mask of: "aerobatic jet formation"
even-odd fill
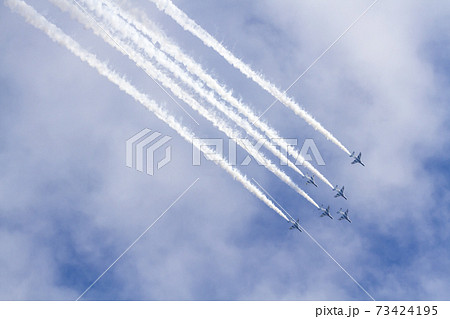
[[[341,208],[337,213],[337,214],[341,214],[341,217],[337,220],[344,220],[344,219],[348,221],[350,224],[351,222],[351,221],[348,217],[348,208],[345,212],[341,210],[343,209]]]
[[[355,156],[355,152],[351,152],[353,153],[349,156],[351,157],[355,158],[354,159],[351,164],[355,164],[358,163],[362,165],[363,166],[365,166],[363,162],[362,164],[361,157],[361,152],[357,155],[359,156]]]
[[[260,117],[243,101],[234,96],[231,89],[207,72],[203,66],[165,35],[163,30],[150,30],[142,23],[134,20],[133,15],[120,7],[108,2],[102,6],[95,6],[95,1],[84,1],[85,9],[78,5],[70,8],[60,7],[63,11],[68,10],[88,29],[92,28],[92,22],[96,23],[96,18],[86,19],[80,9],[86,13],[90,11],[100,18],[103,32],[95,33],[108,44],[114,43],[113,47],[121,52],[127,48],[127,55],[134,64],[146,72],[160,87],[164,92],[181,100],[230,139],[243,134],[263,143],[246,147],[247,139],[235,139],[239,146],[246,149],[259,163],[268,163],[264,167],[315,207],[319,207],[316,201],[293,180],[290,175],[268,158],[260,147],[263,146],[305,179],[301,181],[319,188],[315,177],[333,189],[335,198],[342,197],[347,200],[344,191],[344,186],[340,189],[332,183],[316,168],[303,157],[302,151],[285,142],[278,143],[280,150],[269,142],[283,140],[277,131],[267,123],[258,121]],[[6,0],[5,4],[21,15],[31,24],[95,69],[97,72],[148,109],[189,143],[198,139],[194,133],[165,108],[137,89],[123,76],[117,73],[106,63],[84,48],[75,40],[22,0]],[[175,7],[170,0],[151,0],[161,9],[160,3],[165,3],[182,19],[174,19],[186,30],[197,30],[193,34],[209,47],[217,52],[228,62],[261,87],[339,148],[353,159],[351,164],[358,163],[365,167],[361,160],[361,151],[357,156],[346,147],[295,101],[257,72],[252,69],[229,51]],[[285,214],[268,192],[263,192],[255,180],[251,181],[236,167],[224,157],[221,151],[208,144],[202,145],[198,142],[193,146],[202,153],[201,146],[207,147],[208,159],[215,163],[275,213],[291,224],[289,229],[296,229],[307,234],[306,230],[299,225],[299,220]],[[144,136],[142,131],[126,141],[127,148],[142,147],[144,141],[137,146],[131,143]],[[310,174],[303,174],[287,155],[297,158],[298,163],[309,170]],[[327,216],[332,219],[329,206],[320,208],[322,217]],[[127,155],[127,166],[133,167],[133,160],[129,163]],[[198,124],[188,111],[183,110]],[[213,107],[203,107],[204,102]],[[346,211],[343,218],[348,220]]]
[[[346,201],[347,200],[346,196],[344,194],[344,185],[340,190],[338,185],[336,185],[336,187],[332,189],[337,192],[335,196],[334,196],[335,198],[339,197],[343,197]]]

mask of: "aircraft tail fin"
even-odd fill
[[[354,150],[350,156],[351,157],[353,157],[355,153]]]

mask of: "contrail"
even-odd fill
[[[83,0],[83,3],[87,4],[90,10],[94,12],[98,17],[108,21],[108,25],[123,35],[122,40],[131,41],[139,49],[145,51],[150,59],[155,58],[158,63],[170,71],[177,77],[192,88],[192,89],[209,103],[214,106],[227,116],[247,132],[251,136],[258,141],[265,140],[264,146],[283,162],[304,178],[304,175],[287,156],[277,149],[265,136],[261,134],[246,120],[237,114],[226,105],[215,97],[213,92],[205,88],[202,82],[197,81],[173,61],[168,58],[166,54],[158,49],[141,33],[126,21],[119,18],[120,15],[119,8],[106,1],[100,1],[111,7],[98,6],[99,1]],[[120,36],[116,32],[115,36]]]
[[[216,153],[214,149],[199,144],[194,134],[192,133],[165,110],[147,96],[139,91],[129,82],[124,78],[109,68],[107,64],[101,61],[93,54],[82,48],[78,43],[56,26],[48,21],[33,8],[21,0],[5,0],[5,4],[12,10],[23,16],[27,22],[46,33],[53,41],[67,48],[68,50],[95,69],[100,74],[116,85],[122,90],[155,114],[159,119],[163,121],[173,129],[189,143],[193,143],[194,146],[201,151],[201,147],[207,150],[207,158],[213,161],[225,170],[229,174],[243,185],[249,191],[287,221],[290,221],[282,211],[270,200],[263,194],[264,193],[235,168],[230,165],[220,154]]]
[[[132,49],[131,45],[119,39],[113,39],[111,34],[115,34],[116,30],[111,30],[109,26],[101,26],[99,31],[99,26],[96,21],[85,15],[78,6],[70,6],[70,10],[71,14],[87,27],[92,29],[94,33],[102,38],[106,42],[127,56],[132,60],[152,78],[158,81],[175,95],[189,105],[201,115],[209,121],[217,128],[231,138],[240,135],[237,131],[228,126],[226,122],[222,120],[213,112],[208,110],[195,100],[190,94],[185,91],[176,83],[135,51]],[[238,138],[236,141],[238,145],[245,149],[254,157],[257,162],[262,164],[270,171],[279,178],[296,192],[318,208],[318,204],[305,192],[293,182],[289,176],[275,165],[260,152],[254,148],[249,146],[249,144]],[[67,8],[66,3],[60,0],[50,0],[58,5],[63,4],[60,9]]]
[[[177,7],[169,0],[148,0],[155,4],[157,8],[165,13],[178,23],[184,29],[190,32],[197,37],[207,46],[211,48],[221,55],[225,60],[259,85],[265,90],[287,107],[291,109],[295,114],[302,118],[310,125],[319,132],[349,155],[351,154],[346,147],[340,142],[316,120],[301,107],[291,98],[287,96],[285,92],[280,91],[274,84],[263,78],[263,76],[254,71],[246,64],[227,49],[205,30],[201,27],[193,20],[188,17],[184,12]]]
[[[286,143],[286,141],[280,137],[279,133],[258,118],[251,108],[234,97],[231,91],[208,74],[199,63],[195,62],[191,57],[186,54],[175,44],[152,22],[148,18],[143,12],[139,12],[139,16],[142,21],[142,23],[134,16],[108,0],[100,0],[111,8],[112,13],[120,16],[127,22],[132,25],[144,35],[152,39],[153,43],[159,43],[160,49],[169,55],[176,61],[182,63],[188,71],[197,76],[206,83],[208,87],[217,92],[222,99],[234,107],[240,113],[246,116],[249,122],[254,123],[254,125],[262,131],[273,141],[283,148],[284,151],[292,156],[302,165],[323,181],[330,187],[333,188],[332,183],[326,178],[297,151],[297,149]],[[273,153],[283,161],[286,161],[283,154],[276,149],[270,149]],[[136,43],[140,45],[150,42],[144,37]],[[249,133],[255,138],[259,140],[261,138]],[[292,169],[292,164],[289,160],[288,164]],[[154,52],[154,47],[151,43],[147,45],[151,45]],[[176,75],[180,72],[173,71]]]

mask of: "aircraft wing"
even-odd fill
[[[342,216],[337,220],[341,220],[345,218]]]
[[[341,195],[337,194],[333,196],[336,198],[340,196]]]
[[[357,157],[357,158],[359,161],[361,157],[361,153],[359,153]]]
[[[351,164],[356,164],[358,161],[356,159],[352,161]]]
[[[342,194],[344,191],[344,185],[341,190]]]

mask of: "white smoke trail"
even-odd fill
[[[86,27],[92,29],[95,34],[99,36],[106,42],[127,56],[136,63],[136,65],[146,72],[152,78],[158,81],[175,95],[189,105],[221,131],[231,138],[235,137],[239,135],[237,131],[228,126],[226,122],[222,120],[215,114],[204,107],[193,98],[176,83],[135,51],[131,45],[117,38],[113,39],[112,35],[118,31],[106,25],[102,25],[100,30],[98,24],[84,13],[77,5],[69,5],[65,0],[50,0],[64,10],[69,9],[71,14]],[[237,144],[248,151],[258,162],[263,164],[266,168],[278,177],[300,195],[302,196],[317,208],[319,207],[315,201],[305,192],[293,182],[289,176],[275,165],[261,153],[254,148],[245,143],[243,139],[236,139]]]
[[[95,69],[110,81],[118,86],[123,91],[131,96],[138,102],[154,113],[158,118],[166,123],[188,142],[192,144],[201,151],[199,143],[194,142],[198,139],[190,131],[146,95],[140,92],[130,83],[107,66],[107,64],[97,59],[95,55],[85,50],[74,40],[53,24],[48,21],[33,8],[21,0],[5,0],[5,4],[14,11],[22,15],[27,22],[46,33],[53,41],[65,47],[75,55]],[[207,149],[208,158],[214,161],[235,179],[239,181],[244,187],[282,217],[286,220],[289,220],[284,213],[279,210],[272,201],[267,198],[260,190],[235,168],[230,165],[222,156],[216,153],[213,149],[202,146],[204,150]]]
[[[213,92],[204,88],[203,83],[195,80],[185,71],[174,62],[167,57],[167,55],[158,49],[141,33],[125,21],[117,17],[121,15],[120,9],[108,1],[102,1],[82,0],[98,17],[104,19],[111,27],[116,29],[115,36],[119,36],[118,31],[122,34],[122,41],[131,41],[137,48],[146,52],[149,58],[155,58],[158,63],[169,70],[177,77],[192,88],[198,94],[209,103],[214,106],[226,115],[237,124],[241,127],[251,136],[258,141],[262,140],[266,141],[263,145],[283,162],[303,177],[304,175],[287,156],[281,152],[261,134],[246,120],[237,114],[223,103],[217,100]],[[109,8],[99,5],[102,3],[108,4]]]
[[[219,54],[229,63],[255,82],[290,109],[297,115],[304,119],[306,122],[349,155],[351,154],[346,147],[339,141],[317,121],[294,101],[281,91],[274,85],[267,80],[261,75],[254,71],[246,64],[234,55],[205,30],[198,25],[195,21],[191,19],[182,11],[169,0],[148,0],[155,4],[157,8],[165,13],[178,23],[184,29],[190,32],[197,37],[207,46],[212,48]]]
[[[152,22],[151,22],[143,12],[139,12],[139,17],[142,22],[142,24],[137,18],[131,14],[112,3],[108,0],[100,0],[110,7],[113,14],[120,15],[126,21],[131,24],[144,35],[148,36],[155,43],[159,43],[161,50],[172,56],[175,61],[180,62],[185,66],[187,70],[199,77],[202,80],[212,89],[217,92],[222,99],[234,107],[241,113],[247,117],[249,121],[266,134],[271,140],[275,142],[286,152],[295,158],[300,164],[304,166],[323,181],[330,187],[333,188],[333,186],[316,168],[303,158],[297,149],[286,143],[286,141],[280,137],[279,133],[258,118],[251,108],[234,97],[232,93],[223,85],[209,75],[203,68],[203,67],[186,54],[175,44]],[[147,39],[142,39],[137,43],[141,44],[146,43]],[[278,156],[280,159],[280,155],[274,154]]]

